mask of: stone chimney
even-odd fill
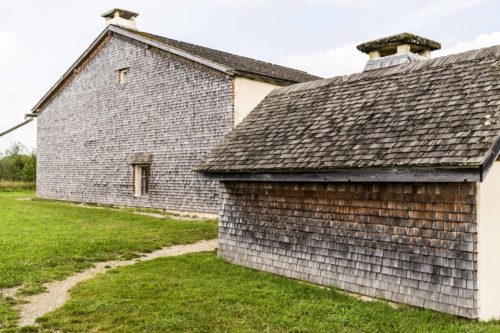
[[[441,44],[432,40],[408,33],[403,33],[395,35],[371,41],[358,45],[357,49],[364,53],[368,54],[370,58],[365,67],[364,71],[374,70],[417,61],[424,61],[430,58],[431,51],[437,50],[441,48]]]
[[[106,27],[111,24],[112,25],[118,26],[126,29],[137,30],[135,18],[140,14],[131,11],[115,8],[100,15],[106,19]]]

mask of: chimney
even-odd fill
[[[106,27],[111,24],[112,25],[118,26],[126,29],[137,30],[135,19],[139,14],[134,12],[117,8],[115,8],[100,15],[106,19]]]
[[[365,67],[364,71],[374,70],[417,61],[424,61],[430,58],[431,51],[437,50],[441,48],[441,44],[437,42],[409,33],[403,33],[395,35],[371,41],[358,45],[357,49],[364,53],[368,54],[370,58]]]

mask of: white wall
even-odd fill
[[[485,181],[479,185],[478,236],[478,292],[479,318],[483,320],[500,319],[500,162],[495,162],[486,177]]]
[[[271,91],[281,86],[260,81],[239,77],[235,77],[233,83],[234,81],[234,126],[238,125]]]

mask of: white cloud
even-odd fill
[[[460,42],[449,48],[445,48],[445,49],[434,52],[433,56],[441,56],[458,53],[470,50],[472,50],[495,45],[500,45],[500,31],[498,32],[494,32],[487,34],[482,34],[470,41],[464,41]]]
[[[13,33],[4,31],[0,31],[0,69],[1,76],[0,83],[0,133],[20,123],[24,120],[24,115],[30,111],[31,107],[31,98],[37,90],[37,86],[40,81],[39,76],[43,73],[45,69],[40,57],[32,55],[24,51]],[[0,152],[9,147],[14,142],[21,142],[30,148],[36,147],[36,134],[33,123],[23,128],[19,129],[0,138]],[[32,72],[37,71],[35,75],[30,75],[30,68]]]
[[[425,25],[440,19],[454,15],[458,13],[484,4],[493,2],[498,0],[435,0],[431,1],[425,1],[421,2],[419,8],[412,10],[407,13],[402,15],[394,22],[394,26],[407,26],[408,23],[411,23],[413,27]]]
[[[6,51],[0,52],[0,66],[4,66],[11,62],[11,61],[15,59],[15,53],[13,52],[9,52],[9,50],[15,50],[17,47],[17,41],[13,33],[7,32],[0,32],[0,49]]]
[[[324,77],[330,77],[338,75],[350,74],[356,72],[360,72],[363,68],[368,58],[368,56],[360,52],[355,48],[358,43],[350,43],[339,47],[324,51],[319,51],[308,54],[293,54],[282,57],[278,62],[282,65],[307,71],[307,72]]]
[[[311,5],[324,5],[338,7],[342,8],[349,7],[365,7],[372,6],[378,3],[374,0],[305,0],[305,3]]]
[[[244,5],[253,4],[264,4],[269,2],[271,0],[209,0],[213,3],[222,5],[230,7],[239,7]]]
[[[209,2],[226,6],[231,7],[239,7],[245,5],[265,4],[268,5],[275,4],[279,3],[283,5],[298,5],[302,4],[316,6],[316,5],[323,6],[329,6],[342,8],[351,7],[372,6],[376,4],[376,0],[209,0]]]
[[[324,77],[329,77],[360,72],[368,59],[367,55],[360,52],[355,48],[358,43],[352,42],[339,47],[324,51],[319,51],[307,54],[293,54],[282,57],[278,62],[282,65],[303,70]],[[500,31],[487,34],[482,34],[470,41],[462,41],[448,48],[434,52],[432,57],[442,56],[495,45],[500,45]]]

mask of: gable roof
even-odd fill
[[[112,25],[108,25],[89,47],[32,109],[33,114],[46,102],[98,46],[104,40],[108,33],[116,33],[133,39],[204,65],[219,71],[232,75],[246,76],[250,78],[278,82],[285,84],[291,84],[320,79],[320,78],[302,71],[268,63],[249,58],[228,53],[192,44],[186,43],[147,33],[126,29]]]
[[[229,53],[197,45],[171,39],[143,32],[129,31],[130,32],[157,41],[167,46],[172,47],[177,49],[224,66],[228,69],[232,70],[233,73],[243,75],[247,74],[255,76],[259,76],[291,83],[306,82],[320,79],[321,78],[307,73],[307,72],[257,60],[250,58]]]
[[[500,125],[500,46],[496,46],[444,57],[371,71],[285,87],[274,91],[216,146],[195,169],[199,171],[213,173],[327,172],[337,170],[375,170],[392,168],[395,172],[402,169],[469,169],[480,170],[480,176],[476,172],[472,178],[482,180],[489,166],[498,157]]]

